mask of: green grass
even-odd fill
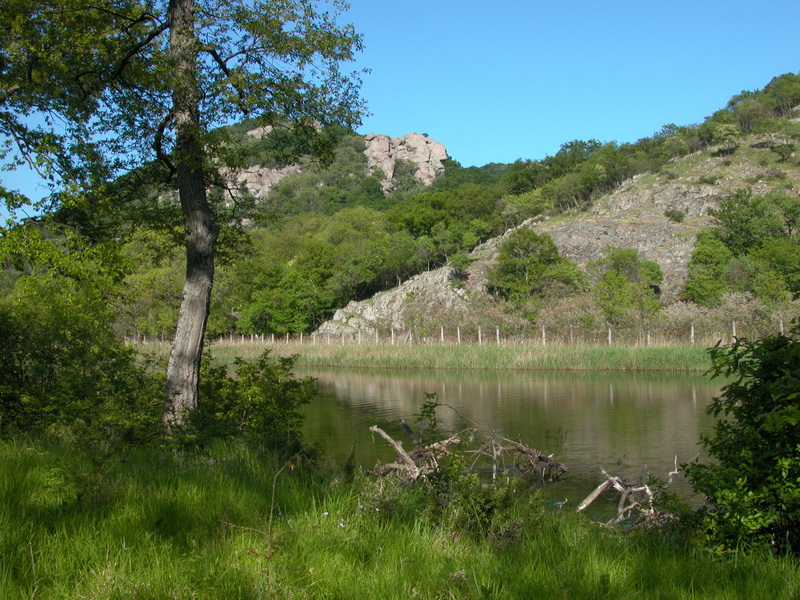
[[[437,524],[414,510],[414,490],[406,490],[396,502],[378,502],[375,483],[358,476],[353,482],[337,481],[334,475],[287,468],[275,458],[236,444],[221,445],[201,454],[169,454],[143,449],[104,459],[52,444],[21,440],[0,442],[0,597],[7,599],[113,598],[117,599],[398,598],[540,598],[675,599],[792,598],[800,591],[800,568],[795,560],[758,554],[721,558],[696,549],[685,549],[655,538],[631,538],[601,529],[570,513],[544,514],[521,502],[514,509],[523,534],[500,544],[497,537],[470,535],[446,516]]]
[[[274,344],[217,342],[209,346],[214,359],[224,362],[232,361],[233,357],[254,358],[268,348],[280,355],[298,354],[297,366],[399,369],[518,369],[543,370],[706,372],[711,366],[705,347],[681,345],[637,347],[590,345],[552,345],[545,347],[538,345],[435,345],[377,344],[349,345],[318,343],[312,344],[307,340],[304,344],[279,342]]]

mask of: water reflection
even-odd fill
[[[367,427],[377,424],[395,438],[407,440],[398,420],[402,417],[412,423],[427,393],[437,393],[439,400],[455,410],[440,409],[439,415],[449,433],[469,427],[490,428],[506,437],[518,439],[530,446],[552,454],[571,469],[567,479],[548,490],[549,495],[569,498],[574,506],[600,481],[599,466],[632,479],[637,479],[645,463],[652,473],[664,477],[672,468],[675,455],[686,461],[697,453],[700,435],[709,431],[712,422],[703,410],[711,398],[719,392],[719,383],[697,375],[542,373],[538,372],[301,370],[298,374],[317,377],[320,396],[307,408],[306,439],[317,441],[330,455],[343,462],[352,451],[358,464],[369,468],[378,460],[395,459],[383,440],[373,439]]]

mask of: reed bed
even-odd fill
[[[58,444],[25,439],[0,442],[0,524],[0,597],[9,600],[40,598],[51,600],[82,598],[148,599],[176,598],[231,599],[301,598],[396,599],[418,598],[505,599],[517,598],[692,599],[796,598],[800,587],[800,567],[795,559],[764,554],[742,554],[726,558],[650,536],[631,537],[604,530],[568,512],[531,512],[531,502],[519,502],[514,516],[526,535],[504,539],[467,535],[446,521],[432,523],[401,504],[376,504],[373,484],[361,474],[348,481],[340,474],[288,468],[282,460],[241,444],[220,445],[195,453],[165,453],[155,449],[137,449],[120,456],[93,456]]]
[[[449,369],[603,371],[706,372],[711,366],[706,349],[700,346],[681,345],[645,346],[563,345],[509,345],[445,344],[441,345],[377,344],[352,344],[300,343],[296,340],[269,342],[252,341],[236,342],[221,340],[208,345],[213,357],[220,362],[231,362],[234,357],[253,358],[268,349],[281,356],[298,355],[297,366],[396,369]]]

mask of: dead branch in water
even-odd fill
[[[399,457],[395,462],[377,466],[370,470],[370,473],[382,476],[392,472],[396,472],[401,479],[413,481],[434,471],[438,466],[438,461],[443,457],[450,454],[449,446],[460,443],[460,439],[457,434],[449,438],[407,453],[402,446],[402,442],[395,440],[379,427],[373,426],[368,430],[381,436],[393,449]]]
[[[602,525],[610,527],[633,518],[633,527],[654,527],[662,525],[676,517],[668,511],[658,507],[655,503],[658,491],[668,488],[672,484],[674,476],[680,473],[677,456],[674,458],[674,468],[668,475],[668,479],[657,488],[650,484],[631,485],[625,482],[622,478],[610,475],[602,466],[601,471],[605,480],[592,491],[578,506],[577,512],[583,511],[607,490],[611,489],[619,495],[617,506],[617,514]]]
[[[478,450],[474,451],[476,457],[471,466],[475,467],[482,457],[491,461],[492,479],[496,481],[500,471],[516,472],[537,483],[550,483],[558,480],[567,471],[567,467],[554,459],[552,454],[547,455],[537,450],[530,448],[519,442],[502,437],[493,432],[484,438],[485,442]],[[506,464],[504,457],[510,457],[510,464]]]
[[[491,461],[492,476],[495,481],[500,470],[515,471],[539,483],[547,483],[555,481],[567,470],[565,466],[554,459],[552,455],[547,455],[517,442],[493,434],[484,438],[484,442],[477,450],[467,451],[475,454],[475,458],[469,468],[482,468],[481,459],[485,458]],[[395,440],[379,427],[371,426],[370,431],[379,435],[392,447],[398,457],[393,463],[379,464],[369,472],[381,476],[394,473],[403,480],[413,481],[436,470],[442,458],[451,454],[450,446],[461,443],[461,437],[467,435],[470,441],[474,440],[475,430],[468,430],[410,452],[404,450],[401,442]],[[511,457],[511,466],[499,464],[505,455]]]

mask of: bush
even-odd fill
[[[683,211],[675,209],[669,209],[664,211],[664,215],[671,220],[675,222],[680,223],[684,221],[685,215]]]
[[[703,438],[702,442],[715,462],[706,464],[689,464],[686,469],[695,490],[706,495],[707,505],[702,512],[707,540],[725,551],[743,547],[768,546],[775,549],[797,551],[800,547],[800,406],[800,340],[796,337],[799,329],[796,325],[792,336],[775,335],[756,341],[740,338],[728,347],[717,346],[711,349],[714,376],[733,377],[733,381],[724,386],[722,395],[712,401],[707,412],[718,418],[712,435]]]
[[[154,374],[147,360],[137,354],[114,336],[103,300],[90,287],[69,279],[45,275],[22,278],[12,294],[0,300],[0,434],[7,436],[20,432],[51,433],[67,441],[107,448],[121,445],[141,443],[159,437],[161,429],[161,400],[164,379]]]
[[[190,414],[190,424],[185,440],[191,442],[206,443],[212,440],[243,436],[253,438],[263,446],[292,454],[303,450],[301,431],[304,418],[300,410],[301,406],[310,402],[315,393],[315,384],[312,378],[297,379],[293,377],[292,370],[296,357],[282,357],[272,358],[268,349],[254,363],[235,358],[236,373],[234,377],[228,376],[226,366],[211,366],[209,358],[205,357],[201,372],[201,402],[197,409]]]

